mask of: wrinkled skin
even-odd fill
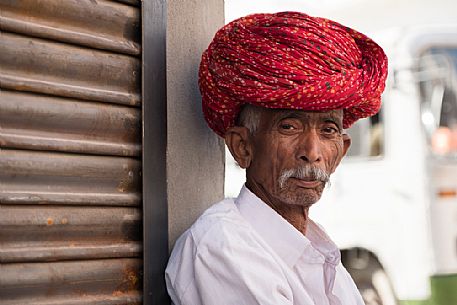
[[[306,165],[318,167],[329,174],[333,173],[350,146],[350,137],[343,133],[342,124],[343,110],[335,110],[327,112],[308,112],[296,110],[276,110],[259,108],[261,113],[258,129],[252,136],[245,127],[236,126],[229,129],[226,134],[226,142],[233,156],[240,166],[246,169],[246,186],[261,199],[275,210],[299,230],[305,234],[307,217],[309,207],[320,199],[326,183],[312,178],[297,179],[291,177],[285,181],[284,186],[280,188],[279,177],[283,171]]]

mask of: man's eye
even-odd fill
[[[326,134],[332,135],[337,133],[339,132],[338,129],[337,129],[333,127],[324,127],[322,131]]]
[[[289,124],[282,124],[281,123],[280,128],[286,130],[292,130],[296,128],[292,125],[290,124]]]

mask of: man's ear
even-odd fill
[[[249,167],[252,159],[252,152],[251,137],[249,129],[245,127],[239,126],[235,126],[228,129],[225,134],[225,142],[233,157],[237,162],[241,168],[245,168],[245,169]]]
[[[340,163],[343,158],[346,154],[351,144],[351,139],[349,135],[347,134],[342,134],[343,143],[343,147],[342,154],[338,156],[338,157],[335,164],[333,170],[332,168],[331,173],[333,173]]]
[[[350,148],[351,142],[352,141],[349,135],[350,134],[345,133],[342,135],[343,139],[343,156],[345,156],[349,148]]]

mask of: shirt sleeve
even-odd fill
[[[293,295],[286,278],[278,263],[272,256],[254,237],[243,233],[242,229],[238,228],[241,234],[237,234],[237,228],[221,225],[217,225],[208,232],[200,243],[195,254],[194,269],[195,288],[202,305],[293,305]]]

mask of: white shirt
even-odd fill
[[[166,271],[166,280],[168,291],[175,305],[334,305],[364,305],[362,299],[352,279],[340,262],[340,252],[336,246],[319,226],[310,220],[307,226],[306,237],[249,190],[243,187],[238,198],[224,200],[210,207],[177,241],[171,255]]]

